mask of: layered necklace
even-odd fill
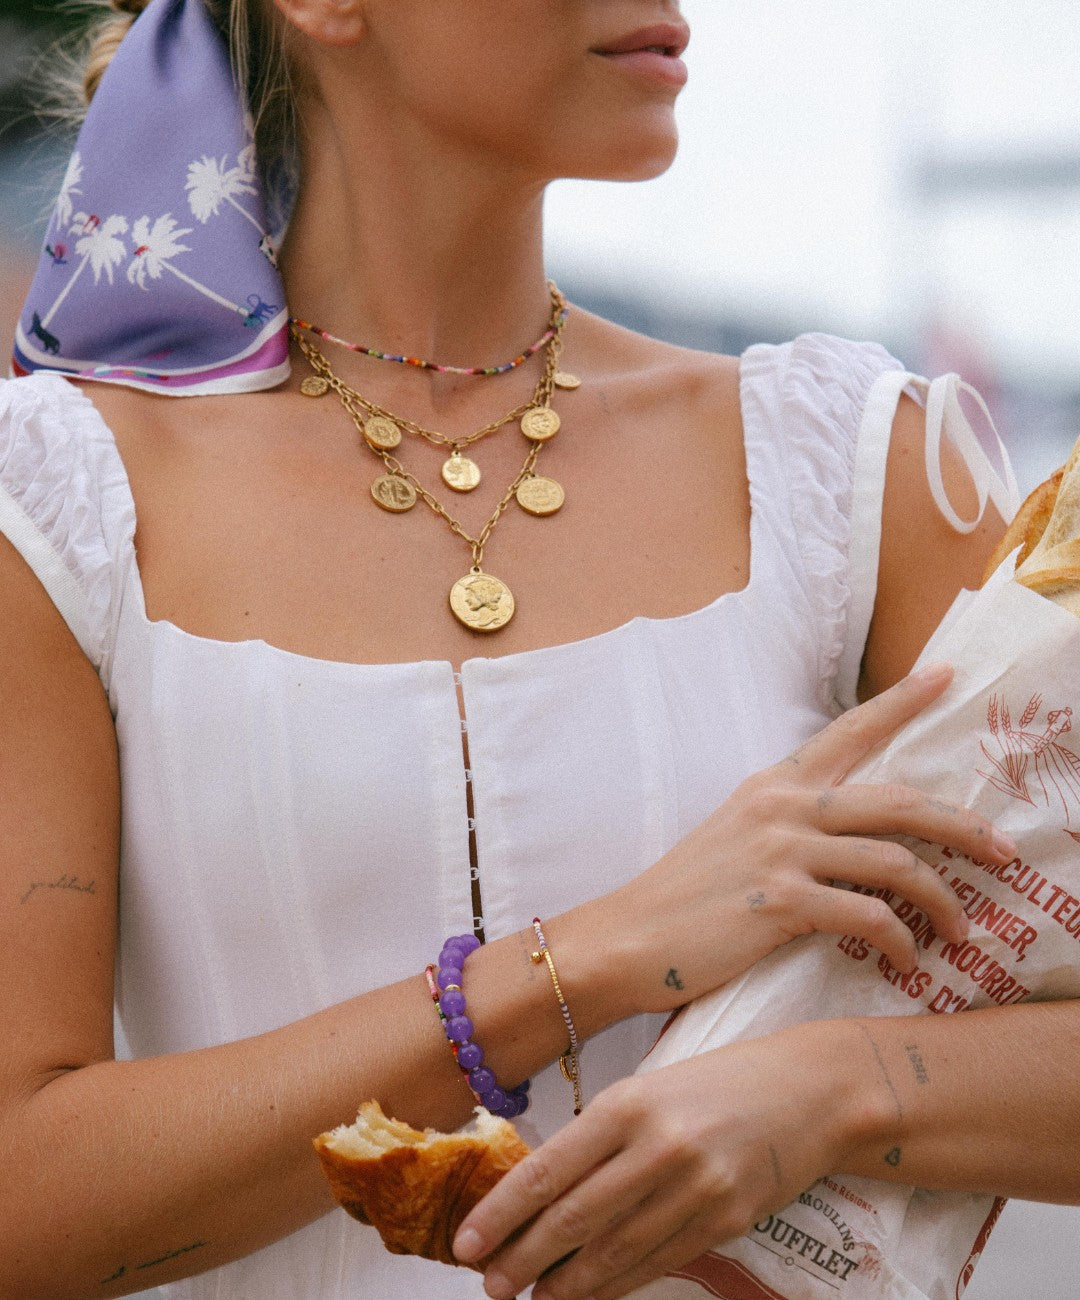
[[[557,366],[569,308],[556,286],[549,284],[553,309],[547,331],[533,347],[503,366],[459,368],[381,352],[347,342],[294,318],[293,336],[314,372],[301,383],[302,394],[315,399],[334,391],[367,446],[382,462],[384,470],[371,484],[371,496],[388,513],[405,514],[421,499],[471,550],[472,564],[468,573],[453,584],[448,597],[451,610],[463,625],[475,631],[493,632],[505,627],[513,616],[516,603],[507,583],[482,568],[485,547],[504,512],[514,500],[529,514],[540,517],[556,514],[566,500],[563,488],[556,480],[535,473],[541,449],[561,428],[561,420],[550,404],[556,390],[576,390],[582,381]],[[365,397],[336,374],[324,354],[303,334],[304,330],[372,357],[438,372],[482,376],[507,373],[541,350],[545,355],[545,367],[529,400],[474,432],[454,438],[393,413]],[[472,492],[481,482],[481,468],[463,451],[512,423],[517,423],[529,446],[524,462],[478,535],[472,537],[449,511],[394,454],[408,433],[449,451],[442,468],[442,481],[455,492]]]

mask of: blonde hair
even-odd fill
[[[243,89],[254,122],[260,163],[266,171],[275,171],[283,165],[290,170],[295,166],[296,115],[293,73],[286,49],[283,28],[261,0],[188,0],[203,4],[228,43],[236,84]],[[81,62],[80,111],[85,112],[122,40],[151,0],[88,0],[94,12],[106,12],[90,30]]]

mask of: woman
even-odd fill
[[[915,857],[879,836],[915,834],[997,861],[1014,848],[982,821],[911,790],[833,788],[863,753],[942,692],[948,672],[904,677],[959,586],[974,583],[1002,524],[993,514],[965,538],[944,523],[924,482],[922,409],[906,396],[895,413],[887,478],[853,501],[856,438],[877,378],[898,368],[881,350],[815,336],[731,360],[666,347],[564,306],[542,270],[541,193],[553,176],[652,177],[671,162],[686,29],[672,0],[343,0],[123,1],[118,54],[99,91],[105,159],[140,207],[90,199],[89,137],[57,208],[71,236],[63,287],[28,303],[16,354],[21,368],[96,369],[96,384],[32,374],[0,389],[5,669],[2,1132],[6,1157],[0,1268],[7,1296],[116,1296],[163,1284],[175,1296],[511,1296],[577,1247],[534,1295],[616,1297],[733,1233],[831,1168],[1055,1199],[1080,1196],[1076,1165],[1048,1106],[1075,1132],[1080,1101],[1062,1053],[1078,1022],[1073,1006],[1024,1008],[921,1023],[813,1024],[624,1083],[668,1011],[729,979],[791,936],[815,929],[866,936],[902,969],[914,961],[912,936],[878,900],[831,887],[832,878],[902,892],[952,938],[965,932],[957,899]],[[504,1092],[536,1077],[521,1131],[543,1145],[518,1174],[519,1210],[495,1194],[458,1241],[463,1259],[495,1249],[522,1213],[540,1217],[479,1276],[385,1253],[372,1231],[334,1213],[309,1141],[370,1097],[411,1122],[455,1127],[474,1107],[421,974],[446,937],[476,929],[488,940],[465,960],[461,981],[475,1040]],[[250,62],[265,191],[284,150],[272,53],[281,46],[291,78],[300,182],[279,263],[295,326],[289,374],[266,326],[277,281],[228,299],[181,256],[256,200],[251,154],[182,154],[179,137],[221,114],[196,100],[226,30]],[[222,321],[207,290],[238,310],[252,345],[169,370],[178,321],[201,341]],[[569,1033],[528,918],[539,913],[578,1041],[585,1112],[568,1126],[573,1098],[556,1065]],[[508,489],[552,474],[568,504],[548,516],[517,508]],[[140,329],[135,361],[119,318],[169,289],[186,296]],[[162,163],[188,168],[188,199],[142,207]],[[556,437],[521,436],[503,418],[510,409],[561,416]],[[881,560],[857,574],[853,557],[884,498]],[[479,488],[458,494],[439,474],[455,456],[483,467]],[[1034,1105],[1012,1114],[1010,1064],[1022,1049]],[[916,1086],[902,1052],[915,1031],[929,1084]],[[501,584],[448,608],[447,591],[481,577]],[[132,1059],[113,1059],[114,962],[119,1014]],[[407,430],[400,447],[378,446],[376,416]],[[947,472],[960,509],[972,485],[956,464]],[[672,1213],[651,1198],[670,1182],[684,1187]],[[171,403],[154,390],[187,386],[202,396]],[[265,225],[249,243],[270,275]],[[821,731],[856,691],[868,702]],[[396,517],[418,483],[430,496]]]

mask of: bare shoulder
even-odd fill
[[[715,429],[734,426],[741,430],[739,383],[740,363],[737,357],[700,351],[653,339],[579,309],[575,312],[568,356],[573,360],[575,350],[591,368],[589,377],[629,392],[635,401],[649,407],[679,406],[689,414],[700,415]]]
[[[116,384],[88,382],[80,386],[112,433],[124,462],[144,456],[165,455],[176,450],[182,433],[186,438],[194,430],[227,428],[230,410],[235,418],[236,402],[250,399],[231,397],[211,397],[179,398],[145,392]]]
[[[978,587],[985,565],[1005,530],[1005,523],[989,503],[980,524],[968,535],[957,533],[941,514],[930,493],[925,466],[925,413],[914,400],[902,397],[894,423],[887,468],[877,597],[860,680],[859,698],[870,698],[905,676],[960,590]],[[964,462],[947,441],[942,442],[942,472],[949,499],[962,518],[973,518],[978,510],[976,492]]]

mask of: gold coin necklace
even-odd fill
[[[454,439],[392,414],[353,391],[353,399],[365,413],[363,433],[367,442],[380,450],[392,450],[400,444],[402,431],[447,448],[450,453],[441,470],[444,483],[455,491],[465,493],[476,489],[482,477],[479,465],[463,453],[463,449],[529,413],[539,400],[536,394],[531,402],[464,438]],[[553,342],[557,347],[570,310],[555,282],[548,282],[548,289],[551,301],[551,312],[545,334],[533,345],[507,364],[489,367],[459,367],[442,365],[412,357],[389,354],[344,340],[315,325],[297,318],[292,319],[293,334],[311,362],[313,354],[321,356],[314,344],[306,346],[300,331],[312,333],[324,340],[380,360],[400,363],[440,373],[486,377],[497,376],[517,368],[538,351],[550,349]],[[326,372],[317,369],[317,373],[304,379],[300,389],[307,397],[323,396],[332,386]],[[557,371],[553,376],[555,387],[570,389],[580,386],[580,379],[566,372]],[[558,426],[558,417],[551,411],[546,418],[554,421],[554,429],[546,434],[545,416],[540,412],[535,436],[551,437]]]
[[[555,514],[565,502],[564,490],[555,480],[536,475],[535,468],[542,447],[558,432],[562,422],[549,405],[555,388],[569,392],[581,386],[580,378],[558,369],[562,328],[566,318],[565,302],[552,285],[552,294],[557,312],[547,344],[545,369],[529,401],[466,437],[454,439],[392,413],[363,397],[335,374],[325,356],[294,328],[293,336],[314,371],[301,383],[301,391],[314,399],[334,390],[367,446],[382,459],[387,472],[375,479],[370,492],[378,506],[391,513],[405,513],[420,499],[469,545],[473,559],[469,572],[453,584],[448,597],[451,610],[463,625],[478,632],[495,632],[508,624],[515,611],[515,600],[507,583],[482,568],[485,546],[510,502],[515,499],[523,510],[537,517]],[[393,454],[407,432],[451,451],[441,470],[444,482],[456,491],[471,491],[480,481],[480,469],[461,450],[517,420],[530,446],[525,461],[478,535],[474,538]]]

